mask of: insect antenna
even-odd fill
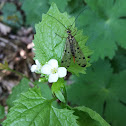
[[[70,28],[72,27],[74,23],[83,11],[87,9],[86,7],[81,11],[80,12],[75,19],[75,20],[72,24]]]
[[[55,19],[56,20],[63,26],[67,29],[63,23],[62,23],[57,19],[51,15],[47,14],[49,16]]]

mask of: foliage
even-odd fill
[[[46,0],[30,0],[30,3],[29,0],[25,0],[23,1],[22,2],[22,8],[25,12],[26,16],[26,24],[29,24],[33,26],[40,21],[42,17],[42,13],[46,13],[49,8],[48,1]]]
[[[14,27],[20,27],[22,25],[23,21],[22,17],[20,12],[18,11],[17,10],[15,5],[11,3],[7,3],[3,6],[2,11],[4,15],[3,16],[3,22],[8,23],[6,24],[10,25]]]
[[[59,7],[61,12],[65,11],[67,4],[68,1],[66,0],[49,0],[49,2],[50,4],[54,2],[54,3],[57,5],[58,9]],[[62,3],[62,4],[61,5],[61,3]]]
[[[119,47],[118,51],[117,51],[115,56],[113,58],[111,62],[113,67],[114,67],[114,72],[118,73],[119,72],[126,69],[126,50],[122,48]]]
[[[69,11],[69,14],[71,14],[75,16],[75,17],[80,13],[81,9],[83,9],[85,5],[84,4],[84,0],[68,0],[68,3],[66,9],[68,13]]]
[[[0,105],[0,119],[3,119],[5,115],[5,111],[3,106]]]
[[[18,85],[13,88],[12,90],[12,94],[10,94],[7,100],[7,103],[10,108],[13,106],[13,101],[14,101],[20,98],[20,94],[24,92],[28,91],[29,87],[29,80],[28,80],[25,78],[23,78]],[[15,94],[16,94],[16,95],[15,96]]]
[[[126,125],[125,120],[126,112],[126,108],[124,104],[125,102],[126,104],[126,98],[125,100],[126,93],[125,89],[126,87],[125,83],[126,79],[125,77],[126,75],[126,71],[121,71],[121,72],[117,74],[113,74],[112,72],[113,70],[111,67],[109,62],[105,60],[106,61],[101,61],[101,60],[96,63],[93,64],[91,68],[87,70],[87,74],[85,75],[80,75],[80,77],[72,76],[71,80],[73,81],[73,84],[69,85],[67,91],[68,95],[68,99],[73,105],[75,104],[88,106],[89,107],[101,114],[106,120],[114,126],[122,126]],[[123,114],[122,112],[123,110]]]
[[[60,13],[58,9],[55,4],[52,4],[47,14],[43,14],[42,18],[42,22],[36,25],[36,33],[34,37],[35,51],[35,59],[38,59],[41,64],[45,64],[47,62],[51,59],[57,59],[60,65],[65,45],[67,37],[66,28],[69,28],[74,21],[75,20],[73,17],[71,18],[68,17],[67,13]],[[88,62],[88,56],[91,55],[92,52],[84,45],[87,39],[87,37],[82,35],[82,31],[78,31],[76,34],[75,38],[76,40],[82,48],[82,50]],[[72,61],[71,64],[68,70],[69,71],[76,74],[81,73],[85,73],[85,68],[83,68],[77,65],[77,63],[74,64]],[[73,26],[70,30],[75,31],[74,24]],[[87,61],[87,66],[91,66],[90,65]],[[57,22],[60,21],[61,23]],[[52,15],[54,17],[51,17]],[[51,16],[49,16],[50,14]],[[66,38],[63,38],[64,37]]]
[[[78,107],[74,108],[75,114],[75,115],[79,116],[78,122],[80,126],[83,126],[85,124],[87,126],[111,126],[109,124],[104,121],[105,120],[101,118],[101,116],[94,111],[84,106],[80,107]]]
[[[78,23],[81,28],[83,27],[85,32],[89,37],[88,42],[89,47],[96,52],[94,54],[93,52],[92,61],[96,61],[100,58],[104,59],[107,55],[111,60],[115,54],[115,52],[117,49],[117,44],[121,46],[122,48],[126,48],[126,41],[125,43],[126,38],[125,34],[126,30],[124,26],[126,25],[125,15],[126,1],[124,0],[101,0],[85,0],[87,4],[88,9],[85,10],[81,15],[78,20]]]
[[[74,113],[73,115],[74,110],[69,110],[66,108],[62,109],[58,109],[52,106],[53,99],[49,100],[46,99],[41,96],[41,93],[40,88],[34,87],[36,88],[29,89],[29,91],[25,93],[22,93],[20,99],[19,99],[14,102],[15,106],[10,109],[10,113],[8,114],[7,118],[3,123],[4,126],[13,125],[33,125],[40,126],[38,125],[51,126],[57,125],[60,126],[66,126],[64,125],[71,126],[78,126],[77,121],[78,117],[76,116],[75,116],[77,114],[79,117],[80,112],[76,112],[76,113],[74,116]],[[87,113],[90,115],[95,114],[95,117],[90,116],[92,117],[91,118],[88,116],[88,120],[95,119],[91,121],[93,122],[92,123],[97,125],[94,126],[109,126],[98,114],[89,109],[85,107],[81,108],[75,108],[75,111],[82,111],[83,115],[85,111]],[[83,118],[81,115],[79,119],[81,119]],[[96,119],[99,122],[95,122]],[[101,123],[104,122],[103,124]]]
[[[57,82],[53,83],[52,88],[51,86],[52,90],[52,91],[56,96],[59,100],[65,103],[65,99],[61,91],[61,90],[65,88],[64,84],[64,80],[63,79],[59,79]]]
[[[48,85],[46,84],[48,83],[43,83],[36,81],[35,84],[36,85],[40,88],[41,92],[41,94],[44,98],[48,99],[52,99],[53,97],[50,89]]]
[[[109,126],[108,122],[113,126],[125,126],[126,108],[126,87],[125,83],[126,71],[126,32],[126,17],[125,12],[126,4],[126,0],[53,0],[30,0],[20,0],[21,5],[21,12],[15,3],[14,5],[15,0],[5,3],[3,7],[0,4],[0,21],[13,27],[20,28],[22,25],[35,27],[36,33],[33,41],[35,45],[35,58],[43,65],[51,59],[56,59],[61,67],[61,62],[67,37],[68,35],[66,31],[69,27],[79,46],[86,58],[87,64],[85,68],[78,66],[76,62],[74,63],[72,58],[70,66],[67,70],[73,74],[68,80],[69,72],[65,82],[63,78],[52,84],[42,83],[48,80],[48,75],[41,74],[40,82],[37,81],[33,82],[35,87],[30,90],[28,84],[30,80],[24,78],[18,85],[14,87],[7,101],[7,105],[11,108],[6,120],[3,123],[3,125],[37,125],[35,126],[44,125],[55,125],[62,126],[66,125],[93,126]],[[0,63],[0,69],[8,70],[12,72],[16,71],[10,69],[7,62],[3,64]],[[4,108],[0,106],[0,118],[4,118]],[[68,103],[72,106],[84,105],[81,107],[71,107],[66,104]],[[27,18],[25,23],[23,17]],[[18,71],[16,74],[21,75]],[[73,34],[76,30],[76,35]],[[20,13],[23,12],[23,16]],[[14,29],[12,30],[16,33]]]
[[[50,126],[57,125],[62,126],[66,125],[71,126],[69,125],[73,124],[73,126],[77,126],[76,119],[77,117],[72,114],[74,112],[66,109],[57,109],[55,108],[51,105],[52,101],[53,100],[48,100],[42,97],[40,89],[36,88],[32,88],[34,89],[29,89],[29,91],[25,93],[21,94],[21,98],[16,101],[15,100],[15,105],[11,110],[6,121],[3,122],[4,126],[11,125],[35,125],[40,126],[38,125]]]
[[[10,108],[13,107],[13,101],[14,101],[20,98],[21,93],[27,92],[30,87],[29,86],[29,82],[31,81],[27,80],[29,79],[23,78],[18,85],[13,88],[12,91],[12,92],[9,96],[7,100],[7,104]],[[37,82],[33,83],[39,87],[41,91],[41,95],[46,98],[48,99],[52,99],[53,97],[51,91],[49,87],[46,83],[43,83],[36,81]]]

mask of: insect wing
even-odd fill
[[[82,51],[79,46],[79,45],[76,41],[74,37],[73,42],[74,47],[73,45],[74,48],[75,58],[75,60],[79,66],[84,67],[85,67],[87,63],[86,62],[85,56],[84,55]]]
[[[71,58],[72,56],[70,48],[70,44],[68,38],[67,38],[65,47],[64,52],[64,54],[61,62],[61,66],[63,66],[67,68],[70,66]]]

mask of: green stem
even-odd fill
[[[67,104],[66,103],[66,107],[70,110],[73,110],[73,108]]]
[[[15,73],[23,78],[25,78],[29,80],[29,81],[35,85],[37,85],[32,81],[28,78],[28,77],[21,73],[8,67],[6,70],[10,71],[14,73]]]
[[[7,70],[17,74],[18,75],[25,78],[30,79],[28,77],[21,73],[12,69],[8,67]]]

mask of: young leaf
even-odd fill
[[[14,105],[13,102],[18,99],[20,98],[21,93],[28,91],[29,87],[30,89],[29,84],[29,80],[28,80],[25,78],[23,78],[18,85],[13,88],[12,91],[12,92],[9,96],[7,100],[7,104],[10,108]]]
[[[126,71],[123,71],[117,74],[113,74],[112,71],[113,71],[111,67],[109,62],[105,60],[106,61],[101,61],[94,63],[90,69],[89,68],[86,75],[82,75],[79,77],[73,76],[71,80],[75,82],[72,85],[68,86],[67,92],[68,96],[68,102],[69,100],[72,104],[83,105],[87,106],[92,109],[99,113],[100,115],[104,117],[105,120],[115,126],[124,126],[126,125],[125,121],[126,113],[126,109],[125,105],[126,101],[125,95],[126,97],[126,83],[125,85],[126,79]],[[123,114],[122,112],[123,110]]]
[[[75,20],[75,18],[69,18],[69,14],[68,16],[67,13],[60,13],[56,5],[53,3],[50,8],[47,14],[43,14],[42,18],[42,22],[36,25],[36,35],[34,36],[35,52],[35,59],[38,59],[40,63],[44,64],[51,59],[57,59],[60,65],[62,59],[66,42],[67,37],[68,35],[66,31],[71,25]],[[76,34],[75,38],[82,50],[82,52],[83,52],[87,62],[87,66],[89,66],[88,59],[87,57],[92,53],[85,45],[87,39],[88,38],[82,35],[82,31],[78,31]],[[81,67],[76,65],[78,64],[76,62],[75,64],[71,64],[70,67],[72,67],[67,70],[73,73],[72,68],[78,67]],[[79,70],[81,71],[76,71],[75,69],[74,73],[78,74],[79,73],[83,73],[85,72],[85,68]],[[73,24],[73,27],[70,29],[72,32],[76,30],[76,29]],[[52,15],[54,17],[51,17]],[[50,14],[51,16],[49,16]]]
[[[51,86],[52,91],[56,96],[59,100],[65,103],[65,99],[62,93],[62,91],[65,85],[64,84],[64,80],[63,79],[59,79],[57,82],[53,83],[52,88]]]
[[[94,52],[92,56],[92,61],[96,61],[100,58],[104,59],[107,55],[111,60],[115,54],[115,52],[117,49],[117,44],[121,46],[122,48],[126,48],[126,44],[125,39],[126,41],[126,34],[125,36],[126,31],[126,27],[125,29],[126,24],[125,15],[126,1],[124,0],[86,0],[87,6],[88,4],[89,9],[86,9],[80,16],[78,20],[78,24],[81,28],[83,27],[85,31],[86,35],[90,36],[87,43],[92,50],[94,50]]]
[[[67,4],[68,0],[62,0],[64,1],[60,0],[49,0],[50,5],[53,1],[61,11],[61,12],[64,11],[65,11]],[[62,4],[61,5],[61,3],[62,3]]]
[[[92,110],[84,106],[80,107],[75,107],[73,110],[76,112],[74,114],[78,116],[79,117],[78,120],[79,126],[83,126],[85,123],[85,126],[110,126],[99,114]]]
[[[21,126],[25,125],[26,126],[30,125],[41,126],[66,126],[64,125],[71,126],[78,126],[78,124],[76,122],[77,117],[73,115],[73,111],[71,110],[64,109],[60,109],[54,108],[51,104],[53,100],[47,100],[41,96],[41,92],[39,88],[35,87],[36,88],[29,89],[29,91],[25,93],[22,93],[20,99],[19,98],[16,102],[15,100],[15,106],[10,109],[10,113],[8,114],[7,118],[3,123],[4,126],[20,125]]]

